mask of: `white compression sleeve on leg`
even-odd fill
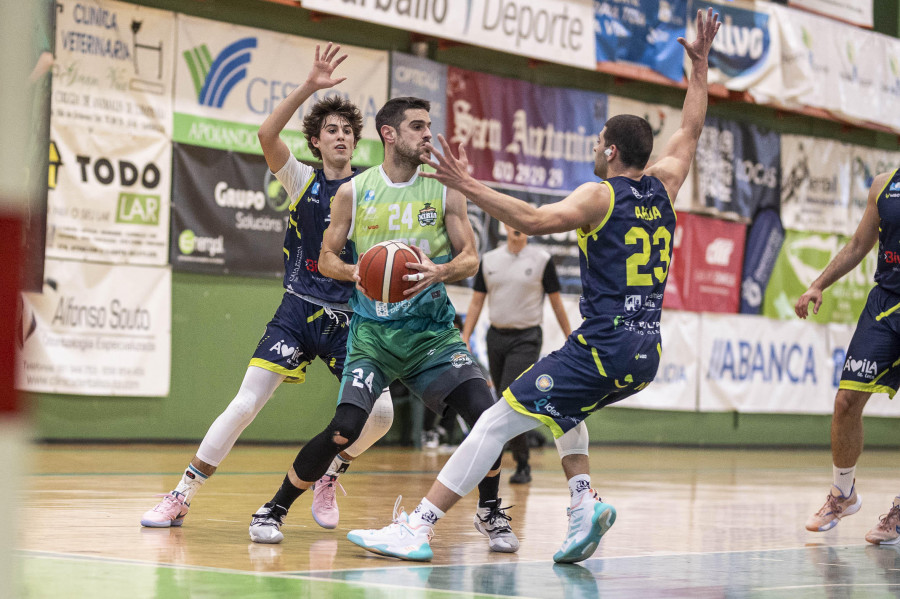
[[[507,441],[520,434],[535,428],[541,424],[537,419],[514,411],[505,400],[501,399],[481,415],[469,434],[463,442],[450,458],[438,476],[438,481],[458,495],[464,496],[473,490],[487,474],[502,451]]]
[[[589,440],[588,431],[583,420],[577,426],[567,432],[559,438],[555,439],[555,443],[561,459],[569,455],[588,455],[589,445]]]
[[[251,365],[246,373],[238,393],[225,410],[214,422],[206,434],[196,454],[198,458],[216,468],[229,452],[242,432],[253,420],[272,395],[280,383],[284,380],[285,376]]]
[[[387,433],[392,424],[394,414],[392,400],[389,392],[384,392],[376,401],[370,414],[357,440],[344,451],[352,458],[356,458],[360,455]]]

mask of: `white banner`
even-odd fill
[[[43,293],[23,293],[22,348],[17,357],[17,389],[29,391],[82,395],[111,396],[166,396],[169,391],[171,348],[171,274],[170,268],[102,265],[47,259]]]
[[[60,0],[56,14],[56,40],[52,87],[52,117],[55,122],[73,125],[96,127],[122,135],[147,135],[153,133],[170,136],[172,119],[172,88],[175,41],[175,13],[123,3],[101,0]]]
[[[781,135],[781,164],[782,172],[781,195],[781,217],[784,228],[797,230],[852,235],[859,221],[851,222],[850,195],[852,156],[851,146],[827,139],[792,135]]]
[[[650,123],[654,136],[654,146],[647,167],[652,166],[661,156],[667,143],[680,126],[682,115],[681,110],[667,105],[646,103],[635,100],[614,96],[608,96],[608,115],[630,114],[642,117]],[[675,200],[676,211],[690,211],[699,207],[694,191],[696,172],[693,161],[690,171]]]
[[[50,257],[126,264],[165,265],[168,261],[168,248],[171,183],[171,141],[157,135],[145,136],[125,135],[98,128],[62,125],[53,120],[51,124],[51,148],[56,150],[58,161],[48,197],[46,256]]]
[[[852,26],[840,25],[837,29],[837,37],[827,41],[839,50],[837,67],[838,73],[838,89],[828,91],[839,94],[838,113],[850,120],[859,121],[877,121],[881,118],[883,105],[888,100],[882,93],[882,86],[886,74],[884,70],[887,64],[884,58],[887,52],[886,37],[879,34],[860,30]],[[896,111],[896,104],[890,109]]]
[[[900,102],[900,39],[884,36],[884,55],[872,59],[879,60],[883,63],[881,69],[883,78],[881,85],[882,102],[880,108],[879,117],[874,120],[900,131],[900,110],[896,110]]]
[[[836,369],[831,381],[832,385],[833,395],[838,391],[838,387],[843,368],[843,364],[847,357],[847,350],[855,329],[855,325],[829,324],[827,328],[829,337],[829,344],[833,357]],[[900,395],[895,395],[894,400],[889,400],[886,393],[878,393],[872,395],[865,407],[864,415],[868,416],[889,417],[900,417]]]
[[[836,365],[828,343],[828,329],[824,326],[799,320],[778,322],[761,316],[741,315],[720,315],[704,313],[701,320],[700,343],[700,411],[736,411],[744,413],[792,413],[823,414],[832,413],[834,392],[832,386]]]
[[[789,0],[789,6],[815,12],[848,22],[862,27],[873,28],[873,0]]]
[[[178,55],[176,68],[174,140],[181,143],[248,153],[262,154],[256,135],[259,126],[278,104],[304,81],[314,58],[316,45],[324,46],[326,42],[180,15],[178,19]],[[385,52],[343,45],[341,52],[349,55],[334,74],[348,79],[335,87],[315,94],[298,112],[281,134],[296,156],[312,158],[301,132],[302,118],[315,101],[332,94],[340,94],[356,104],[364,115],[363,139],[354,154],[354,164],[376,164],[381,162],[382,148],[375,124],[375,115],[388,98],[389,54]]]
[[[700,360],[698,341],[701,314],[672,310],[663,310],[661,323],[662,341],[662,353],[660,366],[655,379],[647,388],[619,403],[610,407],[639,408],[665,410],[696,411],[699,385],[699,368]]]
[[[591,0],[520,0],[514,3],[501,0],[483,0],[427,2],[379,1],[367,3],[348,0],[300,0],[304,8],[421,33],[509,53],[532,57],[544,61],[567,64],[595,71],[596,61],[593,6]]]

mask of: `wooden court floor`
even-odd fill
[[[553,448],[533,451],[533,483],[510,486],[504,473],[500,491],[522,545],[518,554],[494,554],[472,524],[475,496],[466,498],[438,524],[433,544],[435,560],[423,566],[366,553],[345,540],[348,529],[386,526],[398,493],[409,510],[416,506],[447,456],[397,448],[376,448],[358,459],[341,480],[348,496],[339,495],[341,522],[337,530],[320,529],[310,517],[310,495],[301,496],[288,516],[281,545],[255,545],[248,540],[249,516],[273,494],[296,450],[288,447],[238,446],[195,498],[183,528],[145,529],[138,524],[142,513],[157,503],[154,494],[170,491],[196,447],[184,445],[73,446],[35,445],[18,517],[20,533],[15,545],[22,598],[336,597],[401,598],[500,597],[520,598],[621,597],[761,598],[776,597],[900,597],[900,546],[870,546],[863,538],[900,490],[899,451],[867,451],[857,471],[863,509],[827,533],[808,533],[802,526],[807,516],[821,506],[830,483],[830,457],[827,451],[696,450],[664,448],[594,447],[591,452],[594,485],[618,510],[618,519],[593,557],[579,565],[554,565],[551,558],[565,536],[568,492]]]

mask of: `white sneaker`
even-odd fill
[[[274,544],[279,543],[283,540],[284,536],[280,529],[287,514],[287,510],[281,506],[271,502],[267,502],[253,515],[249,530],[251,541],[258,543]]]
[[[510,518],[504,511],[510,507],[500,507],[500,498],[486,503],[492,504],[485,507],[478,507],[474,519],[475,529],[489,538],[489,547],[493,552],[514,553],[519,549],[519,541],[509,525]]]
[[[429,544],[433,535],[432,527],[423,524],[417,527],[410,526],[408,515],[399,504],[403,496],[399,496],[395,502],[392,524],[381,529],[362,529],[350,531],[347,536],[349,541],[371,552],[384,555],[412,561],[431,561],[433,554]]]
[[[602,502],[596,491],[592,489],[582,495],[581,499],[577,505],[566,510],[569,518],[568,534],[560,549],[553,557],[554,562],[561,563],[572,563],[582,561],[590,557],[596,549],[602,536],[614,524],[616,517],[616,511],[614,507]]]

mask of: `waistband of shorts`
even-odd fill
[[[539,324],[531,327],[521,328],[500,328],[493,325],[490,325],[489,329],[498,332],[502,334],[509,334],[518,333],[531,332],[535,330],[541,330],[542,328]]]
[[[285,292],[293,296],[303,300],[309,303],[334,310],[350,313],[354,313],[352,309],[347,303],[341,303],[331,302],[317,298],[316,297],[297,293],[289,289],[285,289]]]

